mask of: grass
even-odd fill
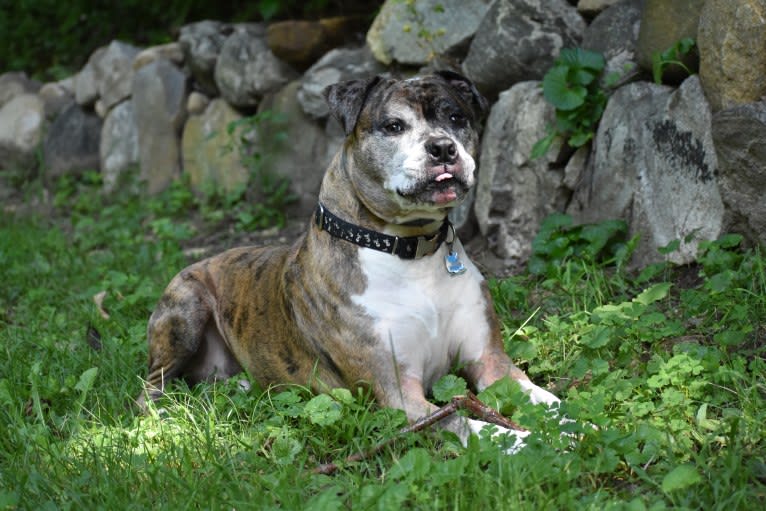
[[[406,422],[401,412],[379,408],[363,391],[340,391],[318,397],[297,386],[268,391],[242,389],[246,374],[231,381],[186,389],[180,384],[147,415],[138,415],[131,406],[146,370],[145,323],[164,286],[189,260],[182,249],[201,227],[188,216],[198,205],[181,186],[156,199],[140,201],[129,194],[104,200],[97,192],[98,179],[92,175],[82,183],[63,182],[53,194],[54,216],[3,216],[0,220],[0,350],[0,509],[561,509],[759,509],[766,504],[766,387],[764,353],[766,322],[766,259],[759,249],[744,249],[736,235],[703,244],[698,265],[681,267],[660,264],[632,272],[625,267],[637,240],[623,240],[624,226],[618,222],[585,227],[572,226],[566,217],[553,217],[542,227],[528,273],[491,283],[508,350],[534,379],[564,397],[563,411],[577,423],[562,426],[542,410],[528,404],[516,386],[502,381],[480,396],[534,430],[527,447],[513,457],[503,454],[501,444],[485,435],[464,447],[446,433],[430,432],[407,436],[366,461],[346,465],[334,476],[311,474],[315,465],[365,450],[392,436]],[[436,397],[443,400],[462,388],[459,379],[441,381]],[[563,429],[581,434],[578,443],[560,434]],[[104,291],[101,309],[92,299]]]

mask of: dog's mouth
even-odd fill
[[[440,165],[428,169],[427,176],[406,189],[398,189],[397,193],[406,199],[443,206],[461,200],[470,188],[460,167],[455,165]]]

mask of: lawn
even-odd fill
[[[128,191],[107,199],[98,194],[98,177],[88,175],[83,182],[62,181],[51,194],[52,215],[2,213],[0,220],[0,404],[0,509],[618,509],[763,509],[766,505],[766,256],[734,234],[701,245],[699,264],[681,267],[662,263],[638,270],[627,268],[631,251],[640,240],[626,240],[619,221],[577,228],[561,215],[548,218],[535,243],[535,254],[524,274],[491,282],[497,309],[502,319],[507,350],[538,384],[545,385],[564,399],[561,411],[575,422],[562,425],[546,410],[530,405],[515,385],[503,380],[479,396],[534,432],[525,448],[513,456],[504,454],[502,442],[484,435],[463,447],[449,434],[432,430],[404,435],[364,461],[342,464],[342,459],[393,438],[406,422],[401,412],[378,408],[369,395],[355,389],[315,397],[302,387],[245,390],[246,374],[227,382],[186,388],[179,385],[144,416],[132,407],[146,369],[146,321],[169,278],[199,255],[190,249],[226,215],[209,204],[202,205],[181,185],[154,199],[142,201]],[[459,377],[440,380],[433,399],[444,401],[465,389]],[[319,463],[341,461],[341,470],[330,476],[313,473]],[[238,223],[224,220],[217,228],[234,232]],[[27,192],[29,201],[42,192],[33,186]]]

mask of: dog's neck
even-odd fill
[[[425,218],[413,218],[403,222],[392,222],[380,217],[374,212],[359,198],[359,194],[351,192],[348,187],[352,186],[350,178],[345,170],[348,156],[342,150],[336,157],[325,175],[320,191],[319,200],[326,208],[342,219],[364,228],[394,236],[408,237],[419,236],[429,236],[439,231],[447,216],[447,212],[437,217]]]

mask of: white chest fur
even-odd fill
[[[457,241],[454,246],[467,270],[463,275],[451,276],[446,270],[444,260],[448,248],[443,245],[436,254],[415,260],[403,260],[388,254],[369,249],[360,249],[360,262],[367,281],[366,290],[361,294],[353,297],[355,303],[363,308],[374,321],[374,328],[382,349],[388,351],[392,360],[409,376],[419,379],[427,390],[439,378],[448,372],[452,364],[473,360],[479,357],[489,341],[490,328],[487,322],[485,298],[481,288],[483,277],[467,257],[462,247]]]

